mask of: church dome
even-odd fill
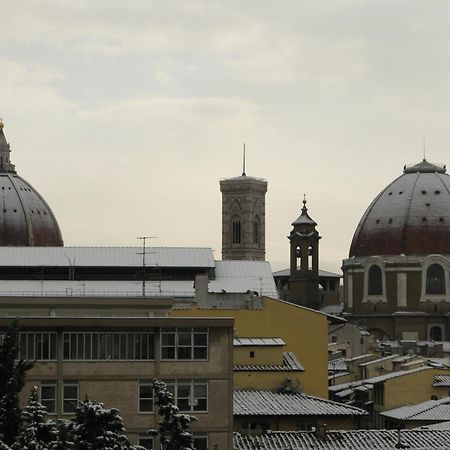
[[[430,163],[424,159],[421,163],[410,166],[405,166],[403,174],[387,186],[370,204],[359,223],[355,232],[350,249],[350,257],[372,256],[379,255],[409,255],[450,254],[450,177],[446,172],[446,167]]]
[[[0,209],[0,246],[64,246],[59,226],[55,217],[49,206],[41,195],[25,180],[16,173],[15,167],[10,160],[10,149],[3,132],[3,124],[0,120],[0,198],[1,202]]]

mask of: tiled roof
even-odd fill
[[[369,366],[373,364],[378,364],[378,363],[387,361],[395,359],[401,355],[396,354],[392,355],[375,359],[358,364],[359,367],[365,367]]]
[[[295,415],[309,415],[332,416],[337,415],[342,416],[367,415],[367,412],[359,408],[345,405],[339,403],[314,397],[299,393],[289,394],[281,394],[268,391],[234,391],[234,404],[233,411],[234,415],[244,416],[251,415],[259,416],[264,415],[276,416]]]
[[[304,368],[298,360],[293,352],[283,352],[283,365],[235,365],[233,370],[236,371],[304,371]]]
[[[259,435],[245,435],[238,433],[234,433],[234,450],[355,450],[395,450],[398,442],[398,430],[352,430],[350,431],[328,431],[325,438],[320,438],[313,432],[272,432]],[[402,447],[414,450],[427,450],[431,449],[448,450],[450,439],[450,430],[419,430],[404,430],[400,432]]]
[[[433,387],[450,387],[450,375],[435,375],[433,379]]]
[[[431,400],[414,405],[408,405],[390,410],[380,413],[381,415],[399,420],[424,421],[445,421],[450,420],[450,397],[446,397],[439,400]]]
[[[279,337],[275,338],[260,338],[256,337],[252,338],[248,338],[241,337],[243,338],[233,338],[233,346],[284,346],[285,342]]]
[[[334,360],[330,360],[328,363],[328,370],[331,371],[345,371],[348,369],[347,364],[347,362],[342,358],[341,358]]]

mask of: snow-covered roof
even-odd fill
[[[416,421],[450,421],[450,397],[446,397],[438,400],[431,400],[414,405],[408,405],[379,413],[384,416],[399,420]]]
[[[328,370],[331,371],[345,371],[348,369],[347,364],[347,362],[343,359],[345,358],[338,358],[340,359],[330,360],[328,362]]]
[[[35,267],[47,266],[54,267],[66,267],[70,266],[81,267],[117,267],[142,266],[142,247],[3,247],[0,256],[0,267],[28,266]],[[208,267],[213,268],[215,264],[212,249],[196,247],[146,247],[146,265],[150,267]]]
[[[238,346],[284,346],[285,342],[279,337],[275,338],[262,338],[254,337],[250,338],[246,337],[238,337],[233,339],[233,346],[237,347]]]
[[[376,359],[368,361],[358,364],[359,367],[365,367],[369,366],[373,364],[377,364],[383,362],[396,359],[399,355],[397,354],[393,354],[395,355],[392,355]]]
[[[269,391],[235,391],[233,399],[233,414],[241,416],[261,416],[266,415],[275,416],[298,415],[343,416],[368,415],[366,411],[359,408],[345,405],[341,403],[331,401],[299,393],[287,394],[276,393]]]
[[[398,448],[398,430],[343,430],[339,431],[327,431],[324,439],[314,432],[270,432],[259,435],[251,435],[234,433],[233,450],[309,450],[313,449],[318,450],[394,450]],[[449,449],[446,443],[450,442],[450,431],[444,430],[428,430],[417,429],[413,430],[401,430],[400,435],[401,442],[406,448],[414,450]]]
[[[435,375],[433,378],[433,386],[436,387],[450,387],[450,375]]]
[[[330,278],[342,278],[342,275],[323,270],[319,269],[319,277]],[[289,277],[290,275],[290,269],[285,269],[273,273],[274,278],[275,277]]]
[[[304,368],[298,360],[293,352],[283,352],[283,361],[282,365],[242,365],[235,365],[233,369],[235,371],[252,371],[264,372],[297,371],[304,371]]]

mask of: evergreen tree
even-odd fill
[[[76,410],[76,414],[73,420],[72,429],[74,443],[73,450],[120,450],[133,449],[125,435],[125,429],[122,420],[117,409],[105,409],[103,403],[87,401],[80,402]]]
[[[156,405],[158,405],[158,413],[163,418],[159,422],[159,426],[158,430],[150,430],[148,433],[155,436],[159,434],[162,450],[194,450],[192,434],[188,430],[190,423],[198,419],[194,416],[180,413],[178,408],[174,403],[174,398],[167,388],[166,383],[154,379],[153,384],[154,396]]]
[[[56,431],[56,435],[55,440],[51,442],[49,446],[49,450],[73,450],[74,446],[74,442],[72,422],[65,420],[57,420],[54,424]]]
[[[6,444],[10,446],[13,444],[19,432],[21,421],[21,410],[19,406],[19,394],[24,385],[26,371],[32,367],[33,363],[28,361],[19,360],[18,333],[18,322],[16,319],[6,332],[0,344],[0,439]]]
[[[22,450],[47,450],[50,444],[56,440],[57,436],[57,430],[54,422],[47,419],[47,409],[39,402],[38,387],[33,387],[29,398],[29,402],[22,414],[23,423],[21,432],[18,437],[17,443],[13,444],[13,449]]]

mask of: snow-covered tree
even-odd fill
[[[106,409],[102,403],[87,400],[79,403],[76,409],[76,414],[73,420],[72,427],[73,441],[74,443],[73,450],[118,450],[133,449],[125,435],[125,430],[122,419],[117,409]]]
[[[57,436],[57,432],[55,422],[48,420],[46,407],[39,402],[38,387],[33,387],[31,391],[28,404],[22,414],[22,428],[16,443],[13,445],[13,449],[22,450],[47,450],[50,444],[56,440]]]
[[[164,382],[157,380],[153,380],[153,389],[155,402],[158,407],[158,412],[162,419],[158,422],[159,426],[158,430],[150,430],[149,433],[154,436],[159,435],[162,450],[195,450],[193,446],[193,439],[192,435],[188,430],[191,422],[197,421],[197,417],[186,414],[180,413],[178,408],[174,403],[174,398]]]
[[[65,420],[57,420],[54,424],[56,431],[56,435],[55,439],[51,442],[49,446],[49,450],[72,450],[74,447],[72,427],[72,422]]]
[[[28,361],[19,360],[18,331],[18,322],[16,319],[6,332],[0,344],[0,438],[4,444],[11,446],[14,442],[19,432],[21,421],[21,410],[19,406],[19,394],[24,385],[26,371],[32,367],[33,363]]]

